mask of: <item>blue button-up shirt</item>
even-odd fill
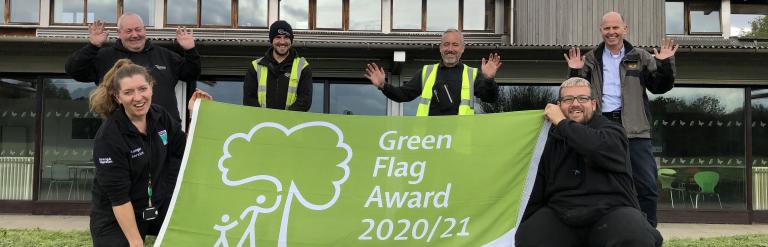
[[[620,64],[625,54],[625,50],[623,46],[618,55],[615,55],[605,46],[602,56],[603,64],[603,83],[602,106],[602,112],[609,112],[621,109],[622,105],[621,94]]]

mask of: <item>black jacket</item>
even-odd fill
[[[112,115],[103,122],[95,136],[93,157],[96,168],[96,173],[94,179],[91,219],[92,229],[112,227],[117,223],[111,207],[131,202],[137,217],[137,223],[141,223],[140,211],[148,206],[148,198],[147,189],[149,175],[151,171],[153,193],[152,198],[153,206],[157,206],[171,198],[178,174],[185,146],[185,134],[181,129],[180,123],[172,118],[170,114],[161,107],[153,104],[147,116],[147,134],[141,134],[128,118],[122,108],[118,108]]]
[[[154,80],[153,95],[152,102],[164,107],[176,120],[180,120],[175,91],[175,87],[179,79],[188,82],[187,92],[192,92],[195,87],[195,83],[201,72],[201,65],[200,56],[195,48],[185,51],[180,55],[168,49],[153,45],[148,39],[143,50],[137,53],[132,52],[124,48],[120,40],[117,40],[113,46],[100,48],[89,43],[71,55],[68,59],[65,66],[66,73],[76,80],[83,82],[94,82],[98,85],[104,76],[117,60],[124,58],[130,59],[134,63],[146,67]]]
[[[552,128],[540,161],[536,181],[523,218],[525,220],[541,207],[547,206],[553,209],[565,223],[575,226],[589,225],[615,207],[639,207],[633,183],[627,148],[628,144],[622,126],[596,113],[588,124],[584,125],[567,119]]]
[[[431,100],[429,114],[430,116],[445,115],[457,115],[460,103],[461,81],[464,63],[460,63],[453,67],[446,67],[440,62],[433,87],[433,96]],[[406,102],[414,100],[422,94],[422,69],[417,72],[410,81],[403,83],[400,87],[385,83],[382,91],[387,98],[397,102]],[[474,83],[474,88],[475,96],[485,102],[491,103],[496,102],[498,95],[498,86],[493,79],[486,79],[478,67],[478,74]]]
[[[294,58],[298,57],[297,53],[294,49],[290,49],[290,53],[286,59],[279,63],[273,58],[272,53],[273,49],[269,48],[259,63],[259,64],[267,67],[268,71],[267,80],[266,107],[273,109],[285,109],[289,79],[288,75],[290,74],[292,67]],[[306,66],[301,72],[301,76],[297,86],[296,101],[287,109],[293,111],[307,111],[311,108],[312,98],[313,80],[310,66]],[[257,94],[258,80],[257,74],[253,65],[249,63],[243,86],[243,105],[260,107]]]

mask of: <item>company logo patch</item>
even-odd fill
[[[106,157],[102,158],[98,158],[98,163],[102,165],[106,165],[114,163],[113,162],[110,157]]]
[[[155,68],[159,70],[166,70],[166,66],[156,65],[155,64]]]
[[[162,130],[158,132],[159,135],[162,141],[163,145],[167,145],[168,139],[167,135],[167,131],[166,130]]]
[[[628,69],[635,70],[637,69],[638,65],[637,63],[628,63],[627,65]]]

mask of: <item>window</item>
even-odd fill
[[[0,24],[8,23],[13,24],[35,24],[39,23],[39,1],[19,0],[6,0],[4,1],[0,1],[0,13],[3,13],[4,17],[0,22]],[[6,7],[8,11],[6,13]]]
[[[201,25],[206,26],[231,26],[232,20],[232,15],[231,0],[201,0],[202,7],[201,10]]]
[[[753,175],[753,210],[768,210],[768,89],[763,88],[752,91],[751,107],[752,119],[751,127],[752,129],[752,155],[753,159],[752,163]]]
[[[342,13],[342,0],[316,0],[317,5],[316,10],[316,29],[342,29],[342,22],[343,18]]]
[[[71,79],[48,78],[43,80],[44,99],[42,116],[43,120],[43,149],[41,153],[42,160],[41,165],[40,194],[40,200],[68,200],[87,201],[91,199],[92,180],[95,173],[95,168],[92,161],[93,151],[93,138],[100,124],[101,120],[97,113],[90,112],[88,105],[89,93],[95,88],[95,84],[78,82]]]
[[[149,1],[133,0],[84,0],[80,1],[76,0],[54,0],[52,7],[52,16],[53,24],[72,25],[87,25],[87,23],[92,23],[96,20],[100,20],[110,24],[116,25],[119,16],[125,13],[135,13],[140,16],[145,25],[150,26],[154,26],[154,7],[153,3]]]
[[[330,85],[330,90],[329,94],[330,100],[330,106],[329,113],[333,114],[356,115],[387,115],[387,103],[388,99],[375,87],[368,83],[364,83],[345,81],[332,81]]]
[[[451,28],[462,30],[483,31],[489,31],[493,30],[494,3],[492,0],[424,0],[420,1],[406,0],[392,0],[392,29],[402,31],[435,31],[439,32]]]
[[[744,133],[745,129],[743,105],[745,100],[743,88],[706,88],[677,87],[662,95],[649,95],[652,117],[652,127],[654,151],[659,167],[673,174],[669,186],[679,192],[672,193],[660,187],[659,208],[671,208],[671,197],[675,197],[675,208],[696,208],[695,199],[701,185],[694,177],[701,172],[716,172],[719,176],[719,181],[713,190],[720,195],[723,209],[746,210],[745,187],[745,158]],[[709,194],[699,196],[698,209],[720,209],[718,198]],[[693,204],[689,198],[694,199]]]
[[[176,25],[197,26],[197,20],[196,18],[197,14],[197,0],[166,0],[166,6],[174,6],[174,8],[166,8],[166,24],[171,25]]]
[[[368,30],[377,31],[381,30],[381,4],[380,0],[289,0],[281,0],[279,7],[279,19],[284,20],[291,24],[294,29],[327,30]]]
[[[155,16],[154,1],[136,0],[123,0],[124,13],[134,13],[140,16],[146,26],[154,26],[154,14]]]
[[[720,8],[721,10],[721,2],[713,0],[687,0],[683,1],[668,1],[665,3],[666,29],[666,34],[691,35],[718,35],[722,34]]]
[[[373,3],[368,0],[350,0],[348,30],[374,30],[376,31],[381,30],[381,5],[379,1],[373,1]]]
[[[730,27],[730,36],[744,37],[749,38],[768,38],[768,5],[766,1],[760,1],[748,0],[744,1],[743,0],[731,2]]]
[[[281,0],[279,6],[279,19],[287,21],[291,25],[293,29],[310,29],[309,18],[309,0]]]
[[[238,13],[237,17],[238,21],[238,26],[243,27],[267,27],[268,0],[238,0]]]
[[[3,189],[0,193],[0,200],[32,200],[35,137],[35,120],[37,116],[35,112],[36,84],[33,80],[20,79],[0,78],[0,172],[0,185]]]
[[[168,26],[214,27],[228,27],[232,28],[241,27],[251,28],[255,27],[262,28],[267,28],[267,0],[244,0],[240,1],[222,0],[166,0],[166,22]],[[172,9],[167,6],[174,6]]]

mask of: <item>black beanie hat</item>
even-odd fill
[[[273,40],[277,35],[286,35],[291,41],[292,43],[293,39],[293,33],[292,28],[290,24],[283,20],[278,20],[271,24],[269,34],[269,40],[271,44]]]

